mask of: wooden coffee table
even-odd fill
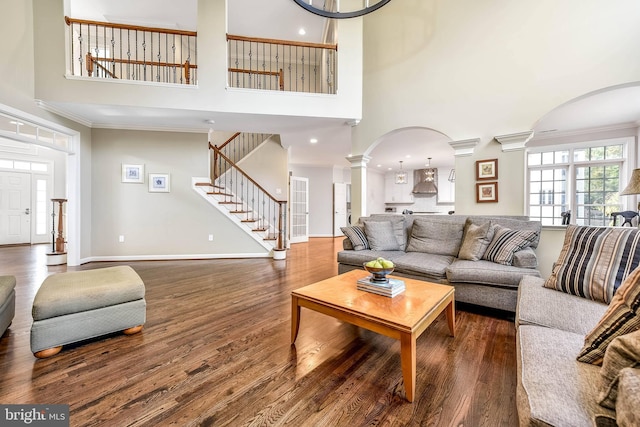
[[[407,401],[413,402],[415,393],[416,363],[416,340],[441,312],[445,311],[450,333],[454,337],[455,319],[454,287],[397,277],[405,281],[406,289],[402,294],[392,298],[358,290],[356,282],[359,278],[367,277],[368,273],[363,270],[354,270],[292,291],[291,342],[295,342],[299,329],[301,306],[401,341],[401,365]]]

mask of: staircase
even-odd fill
[[[194,190],[235,223],[276,258],[283,256],[286,245],[286,201],[278,200],[270,194],[240,168],[237,163],[267,140],[270,135],[237,133],[219,147],[209,144],[212,163],[210,172],[211,178],[193,178],[192,182]]]

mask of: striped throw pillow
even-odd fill
[[[578,361],[597,365],[601,365],[608,345],[617,337],[633,332],[640,329],[640,317],[637,310],[640,306],[640,268],[637,268],[628,276],[615,294],[607,310],[596,327],[585,337],[585,344],[577,358]]]
[[[496,224],[494,235],[482,258],[486,260],[505,265],[512,265],[514,253],[529,246],[538,239],[538,232],[531,230],[513,230]]]
[[[340,227],[340,228],[344,235],[348,237],[352,244],[354,250],[361,250],[370,249],[369,243],[363,227],[355,225],[357,226]]]
[[[544,283],[545,287],[590,299],[607,303],[611,302],[614,294],[632,270],[640,265],[640,234],[636,228],[582,226],[568,225],[563,246],[549,278]]]

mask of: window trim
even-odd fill
[[[525,203],[525,212],[531,217],[531,190],[530,171],[557,168],[567,168],[567,191],[566,196],[567,204],[572,213],[576,211],[576,183],[575,168],[582,166],[596,166],[610,164],[620,164],[620,192],[626,186],[631,175],[636,166],[636,141],[634,136],[617,137],[568,143],[547,144],[527,148],[525,154],[525,186],[526,190]],[[622,145],[623,153],[621,159],[606,159],[590,161],[573,161],[573,150],[579,149],[608,146],[612,145]],[[529,154],[558,151],[569,150],[569,161],[564,163],[529,165]],[[636,210],[638,195],[632,196],[621,196],[620,201],[624,210]],[[548,224],[544,227],[564,227],[566,225]],[[571,215],[570,224],[575,224],[575,215]]]

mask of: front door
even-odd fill
[[[12,172],[0,172],[0,245],[31,243],[31,223],[30,219],[31,201],[31,174]]]
[[[308,178],[290,176],[290,215],[291,219],[290,238],[290,243],[307,242],[309,237],[309,207],[308,184]]]

